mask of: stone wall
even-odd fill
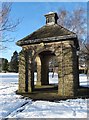
[[[30,93],[31,92],[34,90],[34,62],[37,56],[41,59],[39,65],[39,61],[37,62],[38,80],[38,85],[46,84],[50,84],[48,82],[47,74],[48,65],[47,67],[48,58],[50,58],[46,56],[45,58],[40,57],[40,53],[41,53],[45,51],[50,51],[50,55],[56,54],[55,55],[56,57],[59,65],[58,66],[58,75],[59,79],[58,88],[58,95],[61,96],[74,96],[76,93],[77,88],[79,83],[78,79],[78,64],[76,52],[76,49],[74,45],[74,41],[66,40],[68,41],[53,42],[49,43],[45,43],[35,44],[23,46],[23,51],[25,52],[20,53],[20,57],[19,62],[20,60],[19,67],[19,92],[25,92],[25,91]],[[27,55],[26,53],[27,50]],[[25,58],[27,57],[28,59]],[[27,82],[27,86],[26,84]]]

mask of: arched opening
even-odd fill
[[[35,58],[35,62],[34,67],[35,65],[34,69],[35,67],[34,72],[34,81],[35,87],[34,85],[34,90],[37,90],[37,88],[44,89],[42,88],[47,89],[51,89],[55,88],[57,91],[58,87],[58,65],[56,55],[51,51],[42,51],[44,52],[40,52]]]
[[[50,60],[49,61],[49,82],[50,84],[54,84],[57,85],[58,83],[58,62],[56,56],[52,56]]]

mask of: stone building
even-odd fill
[[[58,18],[57,13],[51,12],[45,15],[46,19],[46,25],[45,25],[36,31],[22,39],[18,41],[17,40],[17,45],[22,47],[22,50],[19,55],[19,84],[18,93],[29,93],[29,94],[35,91],[34,86],[34,66],[35,60],[37,63],[37,80],[36,85],[38,86],[42,86],[49,85],[49,81],[48,72],[49,74],[48,66],[49,60],[53,57],[55,57],[58,63],[58,91],[57,95],[60,96],[68,97],[71,96],[75,96],[79,85],[79,81],[78,62],[78,57],[76,53],[79,48],[78,40],[76,34],[57,24],[57,22]]]

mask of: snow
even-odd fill
[[[55,72],[53,77],[52,78],[53,72],[50,72],[49,75],[49,83],[52,84],[58,84],[58,74],[56,73]],[[34,79],[36,85],[37,77],[37,73],[35,71],[34,75]]]
[[[74,99],[62,100],[54,102],[44,101],[38,100],[40,101],[32,101],[31,99],[25,98],[24,98],[20,95],[16,95],[15,91],[18,89],[18,73],[0,73],[0,109],[0,118],[87,118],[87,102],[89,99],[78,99],[80,98]],[[86,76],[85,74],[81,74],[80,77],[80,85],[83,86],[88,86],[89,88],[89,81]],[[56,85],[58,82],[58,77],[57,73],[55,73],[53,79],[52,77],[52,73],[49,74],[49,75],[50,80],[49,80],[52,85],[55,82]],[[36,81],[36,72],[35,74],[35,83]],[[88,85],[87,82],[87,80],[88,81]]]
[[[50,14],[55,13],[52,11],[47,14]]]
[[[79,78],[80,82],[80,86],[89,87],[89,78],[87,81],[87,76],[84,74],[80,74],[80,78],[79,76],[80,80]]]

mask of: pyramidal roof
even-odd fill
[[[46,38],[54,37],[58,37],[62,38],[60,37],[64,38],[61,36],[67,36],[67,39],[69,35],[71,39],[72,38],[77,38],[75,33],[72,32],[65,28],[60,25],[57,24],[57,21],[58,17],[56,13],[52,12],[49,13],[45,15],[46,19],[46,25],[45,25],[39,29],[35,31],[31,34],[18,41],[17,40],[17,45],[22,46],[23,45],[35,43],[38,41],[40,41],[38,43],[41,41],[38,39]],[[78,42],[77,39],[76,42]],[[28,41],[30,42],[27,42]]]
[[[55,25],[46,25],[37,30],[31,34],[27,36],[24,38],[22,39],[24,40],[28,40],[26,39],[32,40],[44,38],[53,37],[67,35],[73,34],[75,33],[71,32],[63,27],[57,24],[53,24]]]

